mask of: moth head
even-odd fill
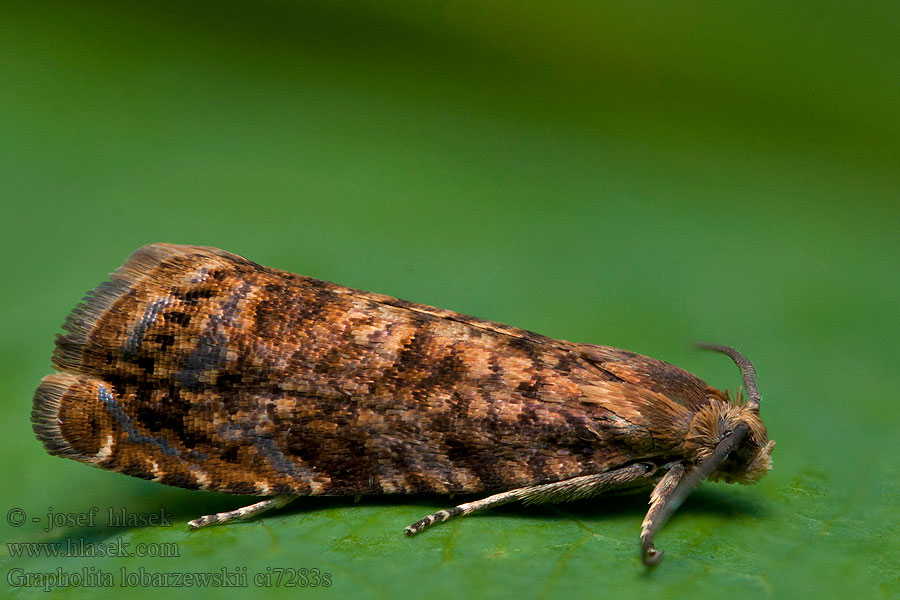
[[[698,347],[723,353],[729,356],[740,369],[748,398],[745,402],[739,390],[733,399],[726,393],[709,388],[709,403],[698,411],[692,421],[685,445],[686,456],[696,464],[709,461],[710,457],[718,454],[715,467],[707,477],[713,481],[722,480],[731,483],[751,484],[763,477],[771,468],[771,453],[774,447],[774,441],[769,441],[767,431],[759,416],[761,397],[756,384],[756,373],[753,363],[735,349],[727,346],[698,343]],[[739,434],[729,444],[724,443],[735,433]],[[726,454],[721,453],[725,446],[731,447]]]
[[[722,442],[734,435],[739,428],[746,428],[747,432],[737,444],[709,475],[708,479],[715,481],[723,480],[729,483],[753,484],[764,476],[770,469],[772,464],[770,455],[774,446],[774,441],[769,441],[766,429],[757,412],[753,410],[738,397],[736,401],[729,400],[726,394],[725,402],[715,397],[694,416],[685,443],[685,454],[692,463],[698,464],[710,458]]]

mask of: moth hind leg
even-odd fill
[[[434,524],[515,501],[521,501],[526,504],[572,501],[592,497],[615,489],[653,483],[657,478],[658,465],[648,462],[643,462],[597,474],[582,476],[551,483],[524,487],[496,494],[486,498],[463,504],[431,514],[405,528],[406,535],[412,536]]]
[[[285,494],[276,496],[253,504],[230,511],[203,516],[193,520],[188,523],[191,530],[195,530],[204,527],[223,524],[229,522],[247,520],[252,518],[264,512],[282,507],[296,499],[298,495]]]

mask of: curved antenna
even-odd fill
[[[685,474],[683,470],[676,472],[677,484],[668,487],[655,501],[644,520],[641,533],[642,559],[645,565],[649,567],[655,566],[662,557],[663,551],[657,549],[654,544],[655,535],[700,482],[704,480],[721,465],[749,432],[749,426],[741,422],[731,434],[720,441],[711,455]]]
[[[748,396],[747,407],[757,413],[759,412],[761,397],[756,384],[756,371],[751,361],[745,357],[737,350],[731,347],[717,344],[698,343],[694,345],[699,348],[720,352],[729,356],[739,368],[741,372],[744,384]]]

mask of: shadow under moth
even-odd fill
[[[268,497],[247,507],[192,520],[191,529],[253,516],[302,496],[427,493],[493,494],[431,515],[405,528],[410,536],[433,524],[509,502],[560,502],[636,488],[650,488],[650,507],[641,527],[642,559],[650,566],[662,557],[652,541],[660,527],[703,479],[754,484],[770,469],[773,445],[759,416],[760,400],[752,364],[731,347],[705,346],[729,355],[740,368],[749,399],[733,398],[672,364],[616,348],[557,340],[514,327],[268,268],[215,248],[154,243],[138,250],[68,316],[51,360],[58,372],[44,377],[34,394],[33,429],[49,453],[125,474],[180,487]]]

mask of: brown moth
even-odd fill
[[[191,529],[250,517],[302,496],[419,493],[494,493],[488,497],[430,515],[406,528],[410,536],[434,523],[513,501],[558,502],[640,487],[653,488],[641,535],[644,563],[655,564],[663,553],[653,546],[654,534],[703,478],[753,484],[770,469],[772,445],[759,415],[760,397],[752,364],[730,347],[706,346],[729,355],[739,366],[750,399],[732,398],[690,373],[662,361],[611,347],[556,340],[514,327],[268,268],[216,248],[155,244],[140,249],[72,311],[57,339],[52,361],[58,372],[44,377],[34,394],[33,429],[50,453],[110,470],[179,487],[270,497],[249,507],[191,520]]]

